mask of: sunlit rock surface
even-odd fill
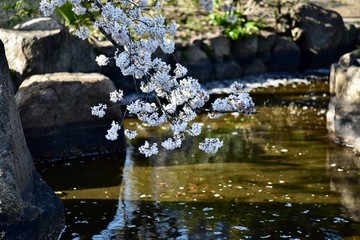
[[[355,152],[360,153],[360,124],[359,126],[360,118],[360,69],[357,54],[356,52],[353,53],[345,54],[340,60],[338,64],[333,64],[331,69],[330,80],[330,93],[332,94],[327,115],[327,127],[333,140],[340,143],[353,148]]]
[[[96,72],[100,71],[100,67],[95,62],[96,55],[91,46],[87,42],[69,34],[67,28],[54,20],[47,18],[39,18],[16,26],[16,29],[0,29],[0,38],[4,43],[9,66],[17,76],[18,86],[23,79],[34,74],[40,74],[58,72]]]
[[[294,20],[292,31],[296,38],[296,42],[299,46],[303,54],[301,63],[303,68],[313,68],[331,64],[336,61],[339,56],[349,50],[350,48],[355,46],[352,36],[344,24],[342,17],[337,12],[329,10],[313,4],[308,4],[302,3],[294,7],[292,17]]]
[[[0,239],[26,239],[30,240],[45,239],[56,239],[64,225],[64,220],[63,205],[46,183],[42,179],[35,169],[33,163],[30,153],[27,147],[13,93],[11,85],[11,80],[2,42],[0,40],[0,129]]]

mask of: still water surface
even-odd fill
[[[257,104],[258,114],[251,116],[230,114],[219,120],[206,120],[204,115],[197,120],[204,123],[201,139],[190,139],[180,150],[172,152],[162,151],[158,156],[148,159],[141,156],[136,149],[144,140],[159,141],[167,136],[164,129],[158,128],[147,130],[140,128],[141,137],[131,143],[125,155],[90,157],[38,166],[47,182],[59,193],[66,207],[66,228],[61,239],[306,239],[360,239],[360,171],[354,164],[359,162],[350,151],[329,142],[326,127],[326,112],[328,101],[327,80],[314,80],[280,84],[276,87],[258,87],[250,91]],[[215,155],[207,155],[198,150],[198,142],[205,137],[221,137],[225,146]],[[129,129],[137,125],[136,119],[127,119],[125,124]]]

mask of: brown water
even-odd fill
[[[141,138],[132,142],[124,156],[98,156],[38,166],[47,182],[59,193],[66,207],[66,228],[61,239],[306,239],[360,239],[360,170],[353,165],[359,161],[349,150],[335,145],[329,141],[326,129],[326,110],[328,101],[327,82],[317,80],[308,82],[270,88],[258,88],[251,93],[257,103],[259,113],[249,117],[230,114],[219,120],[209,121],[202,116],[198,119],[204,122],[204,130],[200,139],[193,139],[186,142],[182,149],[172,152],[162,151],[158,156],[148,159],[141,156],[136,149],[146,138],[156,142],[165,135],[164,129],[141,130]],[[224,142],[224,146],[217,155],[206,155],[198,150],[197,143],[204,137],[221,137]],[[137,122],[133,119],[127,119],[125,125],[132,126]]]

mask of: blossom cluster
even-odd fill
[[[153,54],[160,48],[166,54],[174,53],[175,45],[173,40],[178,26],[174,23],[167,24],[162,15],[153,15],[148,12],[150,9],[159,7],[159,1],[137,0],[132,1],[124,0],[111,1],[107,0],[41,0],[40,9],[46,17],[51,15],[57,7],[61,6],[68,2],[72,3],[74,15],[90,14],[95,26],[118,48],[113,56],[98,55],[95,60],[99,66],[105,66],[113,60],[124,76],[130,76],[140,83],[140,90],[145,94],[153,98],[136,99],[127,105],[126,109],[128,113],[136,116],[143,123],[150,127],[166,124],[172,132],[172,136],[159,143],[165,150],[172,150],[180,147],[186,136],[200,136],[203,124],[194,122],[198,112],[204,108],[205,103],[209,101],[209,94],[200,84],[198,80],[187,75],[187,69],[179,63],[171,66],[159,58],[153,58]],[[214,100],[211,111],[213,115],[233,111],[245,113],[250,113],[254,105],[250,96],[236,83],[231,86],[232,94],[226,98]],[[199,148],[206,153],[215,153],[224,143],[216,138],[206,138],[204,142],[200,143]],[[139,152],[148,157],[158,153],[158,143],[150,143],[146,141],[143,145],[139,147]],[[113,122],[105,138],[111,140],[117,140],[122,123]],[[107,104],[100,104],[91,108],[92,115],[103,117],[107,108]],[[116,103],[121,102],[124,94],[120,89],[110,93],[110,101]],[[81,39],[87,39],[90,30],[84,26],[80,26],[76,33]],[[138,134],[136,130],[124,129],[124,135],[130,139],[134,138]],[[212,8],[212,0],[200,0],[201,4],[210,12]]]
[[[249,115],[254,112],[254,107],[255,105],[249,93],[245,92],[242,85],[236,82],[234,82],[230,87],[231,93],[230,95],[224,98],[219,98],[215,100],[212,104],[212,108],[213,112],[209,114],[210,119],[211,118],[215,118],[219,117],[223,115],[223,113],[234,112],[238,112],[243,113]]]

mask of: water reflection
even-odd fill
[[[342,215],[342,211],[335,195],[328,190],[323,193],[312,191],[310,201],[303,197],[307,195],[302,191],[300,197],[293,194],[283,194],[287,191],[280,186],[285,186],[295,179],[282,176],[286,181],[280,180],[276,182],[271,178],[261,179],[258,171],[254,171],[259,179],[253,179],[248,176],[241,177],[241,170],[237,175],[227,171],[221,174],[213,175],[207,171],[219,168],[223,163],[206,164],[194,164],[192,167],[200,181],[188,181],[180,174],[188,167],[170,166],[147,167],[143,165],[137,165],[138,159],[133,157],[135,152],[130,151],[126,159],[122,186],[116,216],[106,229],[93,237],[93,239],[301,239],[305,238],[318,239],[341,239],[359,234],[357,228],[359,224]],[[192,170],[187,169],[188,178],[192,179]],[[210,176],[215,179],[216,184],[211,183]],[[205,197],[199,197],[198,192],[204,193]],[[225,195],[227,191],[233,192],[229,196]],[[306,184],[314,184],[312,179]],[[283,197],[276,199],[276,195]],[[259,194],[256,197],[250,194]],[[297,185],[294,181],[291,185]],[[263,183],[267,186],[259,186]],[[328,185],[324,181],[324,186]],[[168,187],[177,189],[167,189]]]
[[[186,142],[182,151],[162,152],[159,156],[149,159],[143,158],[134,150],[141,140],[127,154],[121,191],[116,216],[106,229],[94,237],[94,239],[276,239],[341,239],[359,236],[360,225],[353,216],[345,214],[337,194],[329,185],[334,179],[326,173],[325,159],[329,152],[344,151],[340,148],[335,149],[327,139],[324,120],[325,111],[320,108],[306,108],[290,104],[286,106],[260,109],[260,114],[247,119],[236,116],[227,116],[224,121],[211,121],[212,130],[204,132],[202,137],[219,136],[224,140],[224,147],[218,155],[212,156],[204,154],[197,149],[197,139]],[[152,136],[151,141],[157,141],[162,133],[158,129],[145,135]]]
[[[66,193],[63,197],[67,210],[67,223],[69,227],[62,239],[241,239],[352,239],[360,236],[359,207],[359,169],[345,163],[347,158],[353,160],[352,155],[346,155],[343,148],[337,147],[328,140],[325,124],[325,117],[328,98],[324,89],[325,83],[312,82],[304,84],[287,92],[285,88],[279,87],[277,94],[263,92],[260,88],[253,93],[258,106],[269,99],[267,106],[258,108],[259,114],[249,117],[245,117],[234,114],[217,121],[207,121],[201,115],[198,120],[204,123],[205,130],[199,138],[186,141],[181,150],[172,152],[162,151],[158,156],[148,159],[139,154],[136,148],[146,140],[157,141],[164,137],[165,130],[160,128],[140,131],[141,137],[131,143],[133,147],[128,148],[123,169],[114,161],[95,167],[92,172],[105,172],[96,176],[96,183],[81,181],[81,177],[76,179],[69,177],[69,170],[56,167],[57,175],[46,169],[43,174],[51,173],[45,179],[57,190]],[[205,137],[221,137],[225,145],[217,155],[206,155],[199,150],[197,144]],[[75,171],[81,176],[84,166],[73,166]],[[57,184],[67,178],[74,180],[66,184]],[[135,120],[129,118],[126,123],[131,127]],[[91,174],[85,171],[84,176]]]
[[[348,149],[341,151],[329,151],[327,157],[327,165],[329,174],[331,178],[331,189],[339,193],[340,195],[341,203],[345,210],[343,216],[347,218],[353,219],[360,222],[360,157],[355,157],[353,152]]]

